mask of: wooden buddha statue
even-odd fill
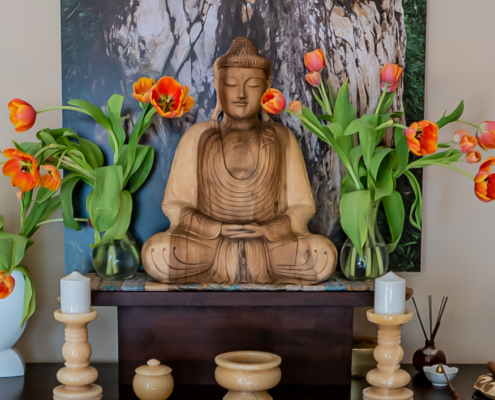
[[[337,258],[336,248],[327,238],[309,233],[306,225],[315,213],[315,205],[302,154],[296,137],[287,127],[271,121],[260,105],[262,95],[271,84],[271,63],[259,55],[252,41],[247,38],[236,38],[226,54],[216,60],[214,66],[214,83],[218,99],[211,121],[197,123],[184,134],[177,148],[162,204],[163,211],[170,221],[170,230],[153,236],[143,245],[142,256],[145,269],[157,281],[172,283],[255,283],[259,284],[278,283],[313,284],[327,280],[335,269]],[[223,118],[217,121],[222,112]]]

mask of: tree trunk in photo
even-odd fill
[[[248,36],[254,41],[261,55],[272,61],[273,87],[282,91],[288,101],[295,98],[319,113],[317,103],[312,99],[311,88],[305,80],[304,54],[317,48],[323,49],[327,59],[327,69],[322,73],[325,80],[328,75],[334,92],[349,78],[351,100],[359,115],[374,112],[380,96],[380,68],[387,63],[394,63],[404,66],[406,42],[402,0],[127,0],[109,0],[99,4],[101,34],[93,48],[89,79],[95,97],[102,98],[118,90],[132,100],[132,82],[143,76],[150,76],[156,79],[164,75],[171,75],[190,88],[197,105],[181,121],[156,119],[152,138],[148,133],[149,141],[158,152],[157,167],[161,179],[166,181],[171,161],[171,143],[174,147],[183,133],[193,123],[208,119],[217,101],[212,82],[213,78],[212,66],[215,59],[226,52],[235,36]],[[297,119],[283,112],[278,118],[299,136],[304,135],[301,144],[318,211],[310,224],[310,231],[330,237],[340,229],[339,218],[340,186],[344,170],[336,153],[326,144],[304,130]],[[112,72],[115,85],[106,85],[101,79],[102,58]],[[402,109],[402,84],[397,90],[393,110]],[[159,190],[151,185],[138,195],[138,199],[149,197],[145,191]]]

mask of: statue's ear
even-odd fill
[[[217,97],[217,100],[215,108],[212,114],[211,119],[212,121],[217,122],[220,115],[223,110],[221,105],[218,87],[218,81],[217,77],[214,77],[213,82]]]
[[[271,78],[270,77],[267,81],[267,90],[272,87],[272,84],[273,82]]]

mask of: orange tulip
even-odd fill
[[[41,178],[38,169],[38,163],[35,157],[31,155],[22,152],[15,149],[8,149],[3,152],[4,157],[10,158],[10,160],[6,161],[2,169],[3,174],[11,177],[11,184],[15,187],[19,187],[23,192],[27,192],[39,186]]]
[[[476,135],[479,143],[483,150],[491,149],[495,149],[495,121],[486,121],[480,125],[479,129]]]
[[[298,100],[292,100],[289,104],[289,110],[292,112],[296,114],[301,114],[302,112],[302,103]]]
[[[182,106],[183,114],[189,112],[192,107],[193,107],[195,103],[193,97],[188,95],[189,93],[189,87],[183,84],[182,89],[183,87]]]
[[[286,106],[286,100],[282,93],[275,89],[271,88],[266,91],[261,100],[261,104],[264,110],[271,114],[278,114],[284,110]]]
[[[381,82],[380,89],[383,91],[387,86],[387,92],[389,93],[394,92],[397,88],[399,84],[400,79],[402,75],[403,69],[399,66],[395,64],[387,63],[383,68],[381,72]]]
[[[52,165],[43,165],[40,169],[47,170],[47,174],[43,175],[41,178],[41,186],[49,190],[54,192],[58,190],[61,184],[62,177],[60,173],[56,167]]]
[[[305,76],[306,81],[311,85],[315,87],[317,87],[320,85],[321,81],[321,77],[320,73],[315,71],[307,74]]]
[[[406,135],[408,146],[412,153],[418,156],[422,156],[432,154],[436,152],[438,145],[438,125],[430,121],[424,120],[417,123],[413,123],[406,131]]]
[[[466,156],[466,162],[470,164],[474,164],[480,162],[481,160],[481,153],[478,151],[470,151]]]
[[[483,162],[480,166],[479,171],[474,180],[475,184],[475,194],[481,201],[486,202],[490,202],[495,199],[495,174],[490,174],[491,170],[491,167],[495,165],[495,157],[490,157]]]
[[[304,57],[304,61],[305,65],[309,72],[319,72],[325,67],[326,63],[325,55],[321,49],[318,49],[311,52],[306,53]]]
[[[140,102],[145,103],[149,103],[150,99],[151,91],[156,82],[153,78],[140,77],[138,81],[133,84],[133,91],[134,89],[133,97]]]
[[[188,112],[194,104],[194,99],[190,96],[188,96],[189,88],[181,85],[174,79],[167,76],[160,79],[157,84],[153,87],[150,98],[150,102],[161,116],[168,118],[180,117],[186,112]]]
[[[470,152],[477,146],[478,142],[478,141],[475,137],[468,134],[468,135],[463,136],[460,142],[461,153],[465,154]]]
[[[28,103],[20,99],[15,98],[8,103],[8,108],[10,111],[10,122],[14,125],[17,132],[23,132],[28,130],[35,124],[36,118],[36,110]]]
[[[4,299],[8,297],[13,291],[15,287],[15,282],[14,278],[10,275],[7,275],[4,271],[0,271],[0,299]]]

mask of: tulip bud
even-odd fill
[[[381,72],[381,82],[380,89],[383,91],[387,85],[387,92],[389,93],[393,92],[397,89],[403,70],[399,65],[387,63],[383,68]]]
[[[309,72],[319,72],[325,67],[326,63],[325,56],[322,50],[320,49],[314,50],[316,51],[306,53],[304,57],[304,61],[305,65]]]
[[[464,136],[469,135],[469,132],[465,129],[460,129],[455,133],[453,137],[453,141],[457,144],[459,144]]]
[[[478,142],[478,141],[475,137],[468,134],[468,135],[463,136],[460,142],[461,153],[465,154],[470,152],[477,146]]]
[[[24,192],[20,189],[16,192],[16,196],[19,201],[22,202],[24,198]]]
[[[491,149],[495,149],[495,121],[486,121],[481,124],[477,133],[476,136],[480,145],[484,150]]]
[[[278,114],[285,110],[286,104],[286,100],[282,93],[276,89],[270,88],[265,93],[262,97],[261,101],[261,105],[265,111],[271,114]]]
[[[466,162],[470,164],[472,164],[477,163],[481,161],[481,153],[478,151],[470,151],[466,156]]]
[[[305,78],[307,82],[311,85],[315,87],[317,87],[320,85],[321,81],[321,77],[320,73],[315,71],[316,72],[311,72],[305,75]]]
[[[302,103],[298,100],[293,99],[289,104],[289,110],[295,114],[302,114]]]

